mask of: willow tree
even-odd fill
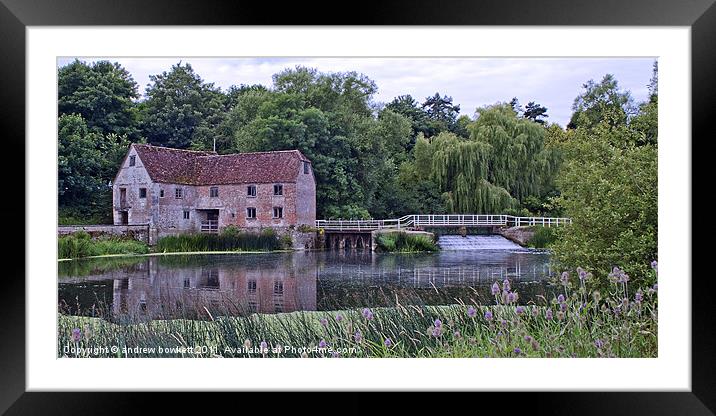
[[[433,160],[431,176],[444,193],[447,210],[452,212],[497,213],[516,206],[527,196],[541,197],[552,182],[559,160],[554,150],[544,146],[545,129],[537,123],[517,116],[516,112],[508,105],[497,105],[478,109],[476,120],[468,126],[470,139],[462,139],[453,134],[441,133],[431,141]]]
[[[496,105],[477,109],[477,120],[470,126],[472,140],[490,145],[492,149],[487,178],[489,182],[505,189],[521,203],[528,196],[541,197],[555,175],[559,164],[559,158],[554,149],[545,147],[545,130],[543,126],[530,120],[518,117],[509,105]]]

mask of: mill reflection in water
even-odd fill
[[[545,278],[550,274],[548,253],[525,250],[515,251],[447,251],[431,254],[380,254],[369,252],[304,252],[255,254],[181,255],[117,259],[87,260],[60,263],[59,305],[61,312],[76,315],[102,316],[116,322],[132,322],[174,318],[207,319],[223,315],[235,316],[256,313],[272,313],[384,306],[403,304],[439,304],[463,302],[493,303],[489,288],[493,281],[509,278],[520,295],[520,303],[526,303],[546,291]]]

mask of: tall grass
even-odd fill
[[[401,232],[380,233],[377,237],[377,247],[380,251],[389,252],[433,252],[438,250],[438,247],[434,240],[426,235],[422,234],[416,234]]]
[[[149,250],[148,246],[144,243],[133,239],[129,239],[107,236],[103,236],[96,239],[92,239],[89,234],[83,231],[79,231],[72,234],[58,238],[58,255],[60,259],[79,258],[93,256],[116,254],[146,254]]]
[[[202,233],[182,234],[171,236],[167,236],[159,239],[156,246],[156,251],[161,252],[186,252],[209,251],[266,251],[277,250],[285,247],[291,243],[284,238],[279,238],[272,229],[267,229],[259,234],[246,232],[241,232],[229,228],[220,234],[208,234]]]
[[[590,275],[579,272],[579,280],[562,276],[559,295],[536,303],[520,304],[517,293],[511,290],[509,281],[495,283],[492,289],[495,305],[465,303],[442,306],[397,306],[388,308],[358,309],[330,312],[298,312],[274,315],[256,314],[244,317],[209,316],[208,321],[182,319],[120,325],[95,318],[60,316],[58,356],[79,357],[97,356],[110,357],[329,357],[333,356],[356,357],[657,357],[657,287],[643,288],[628,294],[626,283],[616,281],[604,298],[591,288]],[[144,352],[131,350],[137,347],[150,349]],[[114,352],[107,348],[118,347]]]

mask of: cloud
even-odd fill
[[[313,67],[323,72],[338,72],[355,71],[364,74],[376,82],[379,90],[374,99],[379,102],[387,103],[397,96],[409,94],[420,102],[437,92],[453,97],[453,103],[460,104],[462,114],[472,116],[477,108],[499,102],[506,102],[516,96],[522,105],[535,101],[547,107],[550,121],[565,125],[569,121],[573,99],[582,91],[582,85],[590,79],[599,80],[607,73],[613,73],[622,88],[630,91],[637,102],[646,100],[653,58],[186,58],[110,58],[79,59],[89,61],[105,59],[119,63],[131,73],[143,94],[150,81],[150,75],[167,71],[178,62],[188,62],[203,79],[225,90],[232,85],[247,84],[272,85],[272,75],[285,69],[297,66]],[[71,62],[75,58],[60,58],[58,67]]]

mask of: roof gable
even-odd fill
[[[219,155],[214,152],[184,150],[140,144],[132,144],[153,182],[195,185],[209,185],[255,183],[296,182],[302,160],[311,163],[297,150],[232,154],[224,155]]]

